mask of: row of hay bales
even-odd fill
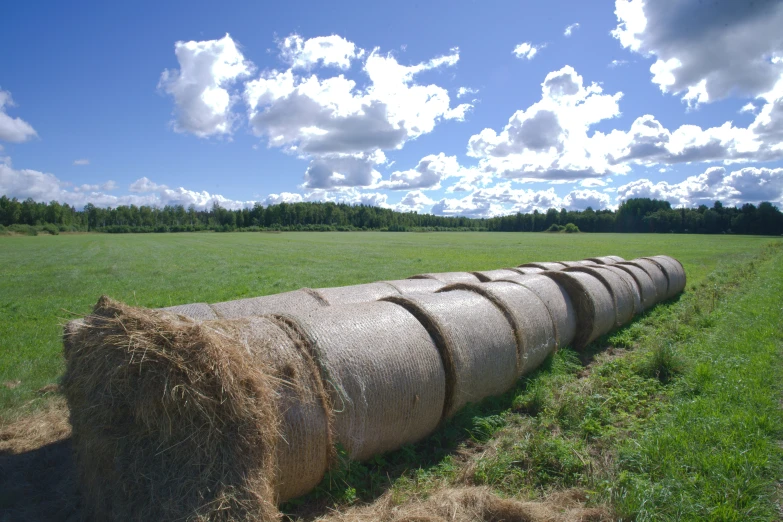
[[[317,485],[333,461],[335,443],[342,444],[351,459],[362,460],[424,438],[467,403],[503,393],[559,347],[570,345],[580,349],[658,302],[680,293],[685,287],[685,271],[674,258],[658,256],[627,261],[613,256],[573,262],[531,263],[514,268],[478,272],[421,274],[408,279],[336,288],[311,289],[209,305],[201,303],[154,311],[132,307],[102,297],[91,316],[67,324],[64,341],[67,368],[62,384],[71,412],[74,447],[83,502],[96,519],[131,520],[271,520],[277,517],[276,503],[304,494]]]

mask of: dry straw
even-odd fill
[[[668,288],[668,280],[664,272],[657,263],[643,258],[640,258],[618,264],[623,265],[634,266],[644,271],[652,280],[655,286],[657,298],[657,302],[663,301],[667,298]]]
[[[580,261],[561,261],[557,263],[559,263],[566,266],[567,267],[576,267],[588,265],[594,265],[594,263],[587,261],[588,262]]]
[[[527,263],[519,266],[519,268],[538,268],[544,271],[558,271],[563,269],[567,267],[563,263],[555,262],[535,262],[533,263]]]
[[[644,258],[656,262],[663,271],[667,278],[668,282],[667,298],[674,297],[685,289],[686,283],[686,274],[680,262],[672,257],[661,255]]]
[[[520,266],[513,269],[523,275],[528,275],[539,274],[546,270],[544,269],[535,267],[525,266]]]
[[[596,265],[595,268],[600,271],[612,273],[624,280],[632,294],[634,314],[635,315],[641,314],[646,308],[642,305],[642,296],[640,287],[633,276],[627,271],[620,268],[616,263],[612,265]]]
[[[637,266],[626,263],[617,263],[611,267],[625,272],[632,277],[635,282],[640,293],[640,302],[642,311],[649,309],[658,301],[657,292],[654,282],[647,272]]]
[[[445,284],[458,283],[472,283],[479,282],[479,279],[473,274],[469,272],[447,272],[443,273],[428,273],[411,276],[409,279],[435,279]]]
[[[334,412],[335,438],[345,447],[351,459],[362,460],[421,439],[433,431],[442,417],[446,391],[446,374],[438,350],[427,331],[414,316],[398,305],[386,302],[371,302],[322,308],[308,314],[290,314],[282,316],[301,333],[318,358]]]
[[[554,327],[551,316],[541,299],[531,290],[523,286],[510,282],[488,282],[490,283],[472,284],[459,283],[447,286],[441,292],[464,290],[475,292],[485,297],[502,309],[513,328],[517,339],[517,346],[518,366],[517,375],[521,376],[537,368],[556,347],[556,341]]]
[[[532,291],[541,299],[550,315],[555,331],[556,347],[564,347],[570,344],[575,336],[577,324],[575,312],[570,295],[555,281],[539,274],[513,276],[503,280],[521,285]]]
[[[218,318],[217,315],[208,303],[193,303],[163,308],[159,310],[190,318],[200,320],[213,320]]]
[[[276,444],[280,433],[280,417],[277,405],[278,385],[274,369],[252,358],[235,333],[242,322],[226,321],[219,325],[183,319],[172,314],[130,307],[102,297],[77,333],[71,331],[62,387],[70,407],[75,457],[84,505],[90,517],[99,520],[276,520],[275,491]]]
[[[613,264],[624,261],[624,259],[618,256],[604,256],[600,257],[587,258],[583,261],[588,261],[597,264],[602,265],[609,264]]]
[[[584,272],[567,272],[553,271],[544,274],[559,283],[566,291],[571,298],[576,315],[576,332],[573,342],[574,349],[582,349],[591,342],[612,329],[615,323],[615,309],[612,297],[603,283],[595,277]]]
[[[283,313],[294,312],[301,313],[311,311],[329,305],[316,293],[308,288],[294,291],[252,298],[223,302],[210,305],[219,318],[235,318],[265,315],[275,313]]]
[[[506,268],[504,269],[500,269],[484,271],[480,271],[472,272],[481,282],[487,282],[501,280],[507,277],[512,277],[521,274],[521,273],[518,269]]]
[[[387,296],[400,294],[393,286],[380,282],[340,287],[322,288],[313,290],[326,302],[330,305],[335,305],[350,304],[375,301]]]
[[[447,284],[435,279],[405,279],[401,280],[384,281],[386,284],[390,285],[401,294],[422,293],[433,293],[444,287]]]
[[[630,322],[635,312],[635,306],[634,291],[622,277],[617,274],[607,270],[585,266],[566,269],[569,272],[581,272],[589,274],[602,282],[611,295],[615,313],[615,326],[619,327]]]
[[[493,303],[481,295],[466,290],[456,290],[448,292],[431,294],[414,294],[406,296],[393,296],[385,299],[405,307],[420,321],[429,332],[439,349],[446,369],[446,398],[443,417],[449,417],[469,402],[477,402],[487,397],[501,394],[511,388],[516,380],[517,352],[516,340],[512,327],[503,312]]]

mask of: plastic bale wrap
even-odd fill
[[[518,268],[539,268],[544,271],[558,271],[563,269],[567,267],[563,263],[555,262],[536,262],[534,263],[527,263],[522,265]]]
[[[612,272],[595,267],[596,268],[584,266],[567,269],[566,272],[581,272],[589,274],[602,282],[611,295],[615,313],[615,321],[614,326],[619,327],[630,322],[635,313],[635,303],[633,290],[621,276]]]
[[[630,261],[619,263],[621,265],[634,266],[644,271],[652,280],[655,287],[657,298],[656,303],[664,300],[667,298],[668,290],[668,280],[664,272],[658,264],[647,259],[639,258]]]
[[[655,284],[647,272],[637,266],[625,263],[618,263],[614,265],[610,265],[613,269],[622,270],[632,277],[636,284],[640,295],[640,302],[642,311],[649,310],[658,300],[657,292]]]
[[[400,294],[392,285],[380,282],[366,284],[354,285],[341,287],[321,288],[314,290],[321,298],[331,306],[338,305],[359,303],[376,301],[384,297]]]
[[[632,294],[634,314],[635,315],[641,314],[645,309],[642,303],[642,296],[641,291],[634,277],[628,272],[615,265],[597,265],[594,267],[600,271],[607,271],[615,274],[624,280]]]
[[[441,282],[445,284],[458,283],[472,283],[479,282],[479,280],[473,273],[467,272],[446,272],[444,273],[428,273],[412,276],[408,279],[433,279]]]
[[[87,517],[97,520],[276,520],[275,491],[276,446],[281,430],[281,416],[278,407],[278,380],[273,369],[254,359],[238,334],[245,321],[198,322],[163,312],[130,307],[102,297],[91,315],[84,318],[84,326],[68,333],[66,371],[61,385],[69,406],[77,475]]]
[[[522,274],[516,269],[507,268],[505,269],[500,269],[484,271],[480,271],[472,272],[481,282],[486,282],[495,281],[503,279],[507,277],[511,277]]]
[[[434,293],[442,288],[447,284],[435,279],[406,279],[402,280],[383,281],[387,284],[390,285],[401,294],[424,293]]]
[[[567,346],[572,343],[576,333],[577,319],[570,295],[555,281],[540,274],[512,276],[503,280],[524,286],[534,292],[542,301],[550,314],[555,330],[556,345],[558,348]]]
[[[294,291],[252,298],[243,299],[212,304],[211,307],[219,317],[228,319],[291,312],[304,313],[329,305],[316,293],[308,288]]]
[[[512,327],[501,309],[481,295],[466,290],[455,290],[448,292],[389,297],[385,299],[405,307],[423,324],[434,340],[440,351],[446,371],[446,399],[444,409],[444,418],[452,415],[469,402],[477,402],[487,397],[502,394],[513,386],[517,378],[517,343]]]
[[[217,315],[208,303],[194,303],[162,308],[160,310],[198,320],[212,320],[219,319]]]
[[[687,280],[684,269],[679,261],[669,256],[660,255],[645,258],[658,264],[666,276],[668,281],[667,298],[673,297],[682,292],[685,288]]]
[[[573,343],[575,349],[580,350],[596,339],[612,330],[615,324],[615,306],[611,295],[604,284],[597,278],[587,273],[575,271],[576,272],[547,272],[545,275],[559,283],[570,296],[576,315],[576,331]]]
[[[446,391],[446,374],[438,349],[425,328],[404,308],[390,302],[372,302],[328,307],[305,314],[289,314],[278,316],[297,330],[310,346],[321,367],[334,413],[334,432],[336,440],[342,444],[352,459],[362,460],[422,439],[436,428],[442,416]]]
[[[556,348],[556,342],[554,326],[549,311],[541,299],[531,290],[523,286],[510,282],[488,282],[490,283],[472,284],[458,283],[445,287],[441,292],[464,290],[475,292],[490,300],[503,310],[507,318],[512,325],[517,339],[518,377],[526,374],[538,367]]]

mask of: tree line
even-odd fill
[[[56,233],[63,231],[94,231],[114,233],[147,232],[221,231],[302,230],[338,231],[361,230],[406,231],[433,230],[504,231],[545,231],[573,224],[582,232],[601,232],[741,234],[783,235],[783,213],[771,203],[747,204],[737,207],[727,207],[716,201],[712,207],[681,208],[675,209],[666,201],[644,198],[628,199],[616,210],[594,210],[589,207],[582,211],[549,209],[545,212],[519,213],[490,218],[477,218],[442,216],[397,211],[373,206],[325,202],[284,203],[233,210],[223,208],[216,204],[205,210],[175,205],[160,207],[134,205],[103,208],[88,203],[82,210],[55,201],[45,203],[27,199],[22,201],[2,195],[0,199],[0,225],[5,229],[20,231],[24,227]]]

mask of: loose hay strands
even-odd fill
[[[504,269],[500,269],[484,271],[480,271],[472,272],[481,282],[486,282],[495,281],[503,279],[507,277],[512,277],[521,273],[518,270],[509,268]]]
[[[383,281],[387,284],[395,288],[400,294],[423,293],[433,293],[444,287],[447,284],[435,279],[406,279],[402,280]]]
[[[529,275],[519,275],[502,280],[524,286],[534,292],[544,303],[551,317],[555,330],[556,347],[564,347],[570,344],[575,336],[577,324],[576,315],[571,298],[567,292],[555,281],[540,274],[533,274]]]
[[[600,265],[613,264],[624,261],[624,259],[618,256],[604,256],[600,257],[587,258],[583,260],[595,263]]]
[[[581,272],[589,274],[602,282],[611,295],[615,313],[615,326],[619,327],[630,322],[635,312],[635,302],[633,290],[621,276],[613,272],[585,266],[566,269],[567,272]]]
[[[464,290],[455,290],[450,292],[431,294],[417,294],[389,297],[384,300],[401,305],[413,314],[422,323],[434,340],[444,361],[447,382],[446,389],[447,393],[444,408],[444,418],[451,416],[469,402],[477,402],[487,397],[501,394],[509,389],[516,380],[517,347],[514,332],[507,318],[497,306],[483,296]]]
[[[547,308],[541,299],[531,290],[523,286],[510,282],[491,282],[479,284],[471,284],[459,283],[447,286],[441,292],[464,290],[475,292],[490,300],[503,310],[514,330],[517,340],[518,363],[517,376],[521,376],[537,368],[549,354],[556,350],[556,342],[554,324]]]
[[[239,323],[230,321],[214,324],[185,320],[169,313],[133,308],[102,296],[91,315],[84,318],[84,327],[71,336],[62,387],[70,408],[75,456],[85,508],[95,520],[277,520],[274,496],[275,447],[280,427],[274,371],[249,357],[247,347],[235,336]]]
[[[589,274],[582,272],[576,271],[572,272],[546,272],[544,275],[559,283],[567,292],[571,298],[576,315],[576,332],[573,342],[574,348],[578,350],[583,348],[591,342],[612,329],[615,324],[615,308],[611,294],[600,280]]]
[[[642,304],[642,296],[641,291],[634,277],[627,271],[620,268],[616,263],[612,265],[596,265],[594,267],[600,271],[607,271],[615,274],[626,282],[628,288],[631,292],[633,301],[634,316],[640,314],[646,309]]]
[[[475,283],[480,281],[473,273],[467,272],[446,272],[444,273],[430,273],[420,274],[409,277],[409,279],[435,279],[445,284],[458,283]]]
[[[282,316],[300,331],[318,359],[334,411],[335,438],[345,447],[351,459],[362,460],[421,439],[433,431],[439,423],[443,412],[446,390],[446,373],[437,348],[426,329],[404,308],[388,302],[372,302],[322,308],[307,314],[289,314]]]
[[[318,294],[308,288],[295,291],[212,304],[211,307],[219,317],[228,319],[252,316],[258,316],[276,313],[300,312],[307,312],[328,305]]]
[[[639,258],[629,261],[618,263],[621,265],[634,266],[644,271],[653,281],[656,291],[657,298],[656,303],[667,299],[668,289],[668,279],[665,273],[657,263],[643,258]]]
[[[666,276],[668,281],[667,299],[675,296],[684,290],[687,282],[684,269],[679,261],[669,256],[661,255],[644,258],[657,263]]]
[[[322,288],[313,290],[326,302],[331,306],[336,305],[360,303],[375,301],[387,296],[400,294],[393,286],[380,282],[340,287]]]
[[[218,316],[208,303],[194,303],[192,304],[186,304],[163,308],[160,309],[160,310],[198,320],[213,320],[218,319]]]
[[[566,268],[565,264],[558,262],[536,262],[532,263],[527,263],[519,266],[519,268],[538,268],[544,271],[557,271]]]
[[[654,306],[658,299],[656,287],[654,282],[647,272],[637,266],[626,263],[617,263],[611,267],[625,272],[632,277],[636,284],[640,294],[640,303],[642,312]]]

